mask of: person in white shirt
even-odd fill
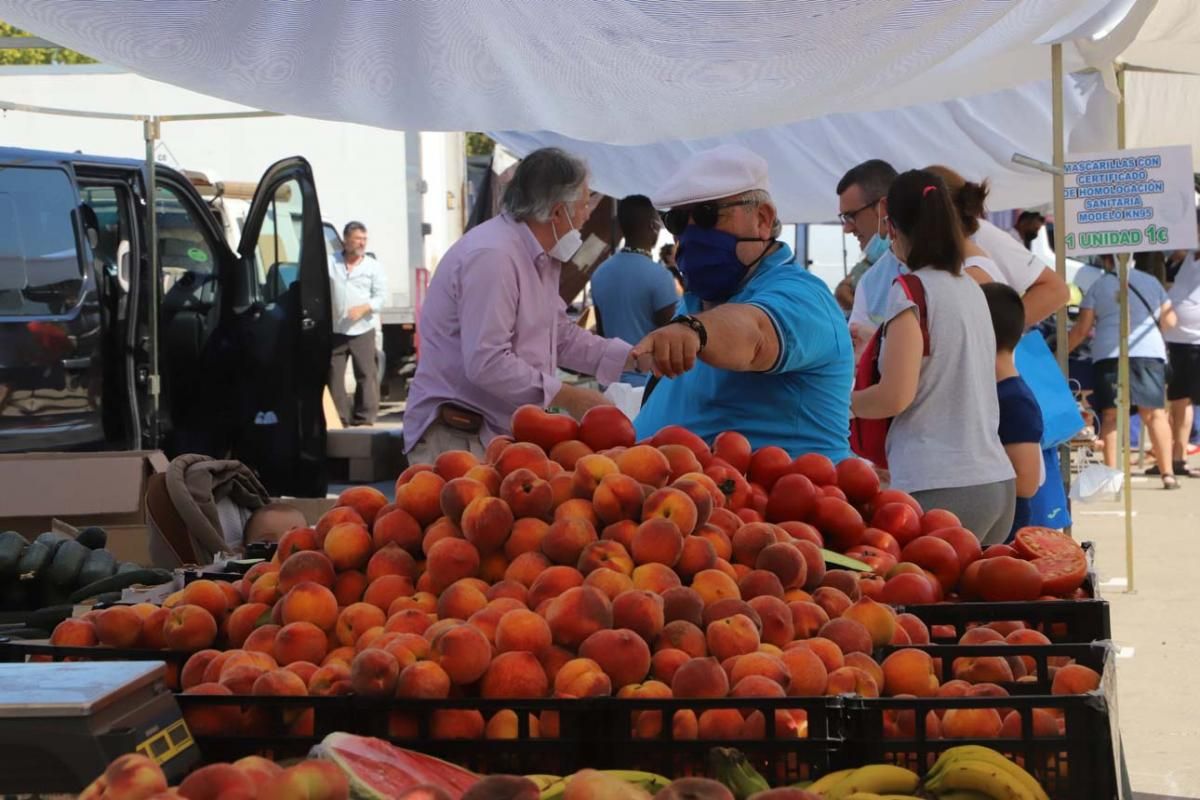
[[[1168,295],[1177,317],[1177,325],[1164,333],[1170,366],[1167,393],[1172,434],[1172,458],[1175,474],[1200,478],[1200,472],[1190,469],[1187,463],[1187,452],[1193,424],[1194,405],[1200,404],[1200,263],[1194,250],[1184,256]],[[1196,218],[1200,226],[1200,210]]]
[[[360,222],[348,222],[343,231],[343,251],[332,256],[330,262],[331,295],[333,310],[333,343],[329,383],[331,395],[344,425],[369,425],[374,423],[379,409],[380,378],[376,352],[376,323],[386,296],[386,283],[383,269],[373,256],[366,254],[368,235],[365,225]],[[345,373],[347,360],[352,362],[356,383],[353,407],[345,387]]]

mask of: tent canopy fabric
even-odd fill
[[[413,0],[371,3],[341,0],[302,3],[218,2],[146,2],[62,3],[39,0],[0,0],[0,18],[45,38],[154,79],[264,110],[409,130],[550,130],[583,140],[628,145],[707,137],[798,122],[833,114],[901,108],[994,92],[1045,78],[1047,43],[1062,40],[1068,71],[1107,67],[1132,37],[1153,0],[609,0]]]

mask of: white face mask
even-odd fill
[[[575,227],[568,210],[568,220],[571,224],[571,228],[559,239],[553,220],[551,220],[552,230],[556,238],[556,244],[547,252],[551,257],[561,262],[567,262],[582,247],[583,238],[579,230]]]

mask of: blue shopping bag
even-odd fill
[[[1015,351],[1015,366],[1037,401],[1042,414],[1044,430],[1041,444],[1043,448],[1053,448],[1069,440],[1085,426],[1075,398],[1053,354],[1039,331],[1035,328],[1024,335]]]

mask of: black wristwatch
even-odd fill
[[[669,324],[679,324],[687,326],[697,334],[699,338],[699,352],[703,351],[707,343],[707,332],[703,322],[693,315],[678,315],[670,320]]]

